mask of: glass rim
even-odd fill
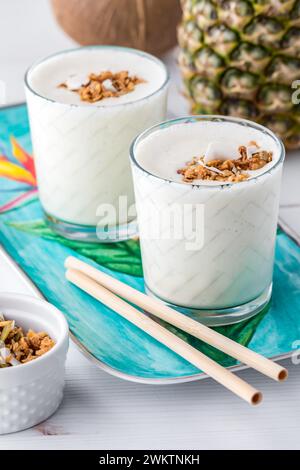
[[[152,177],[158,180],[166,182],[173,185],[178,185],[188,187],[189,185],[191,189],[223,189],[235,187],[245,186],[246,184],[255,183],[258,179],[271,173],[284,162],[286,153],[284,145],[281,139],[272,131],[266,127],[253,121],[241,118],[219,115],[187,115],[185,116],[166,120],[149,128],[138,135],[131,144],[129,154],[132,165],[137,167],[141,171],[147,175]],[[160,176],[150,172],[139,163],[136,157],[137,146],[146,138],[155,132],[176,124],[185,124],[201,122],[201,121],[226,122],[238,124],[258,130],[266,134],[275,141],[279,148],[280,156],[276,163],[268,170],[256,176],[240,182],[217,184],[211,184],[207,185],[202,183],[196,184],[187,183],[183,181],[175,181],[171,179]]]
[[[59,56],[83,50],[96,49],[113,49],[137,55],[156,63],[165,73],[165,77],[161,86],[157,89],[149,94],[138,99],[123,103],[117,103],[109,106],[101,104],[93,104],[92,107],[101,109],[115,107],[121,107],[141,102],[160,92],[169,85],[170,78],[170,74],[166,66],[162,60],[151,54],[134,48],[111,45],[91,45],[87,46],[81,46],[57,52],[36,61],[26,70],[24,77],[24,84],[27,89],[36,96],[46,101],[66,106],[81,108],[86,108],[90,106],[80,103],[66,103],[45,96],[37,92],[29,83],[29,76],[37,67],[47,61]]]

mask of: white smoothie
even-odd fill
[[[212,154],[211,159],[217,158],[224,159],[235,159],[239,158],[238,150],[240,146],[247,144],[252,141],[256,142],[260,148],[273,152],[273,157],[272,161],[262,168],[254,171],[247,171],[250,178],[254,178],[271,169],[278,160],[280,156],[275,142],[269,136],[264,134],[253,128],[247,128],[233,123],[203,122],[198,125],[188,124],[182,125],[178,124],[170,127],[164,130],[159,130],[153,133],[145,140],[140,143],[138,148],[137,159],[141,166],[150,173],[159,177],[176,182],[182,182],[182,175],[178,174],[177,170],[181,168],[194,157],[204,156],[206,162],[209,150]],[[222,185],[231,183],[205,180],[195,180],[190,184],[199,185]],[[154,159],[154,155],[160,156]]]
[[[282,164],[278,162],[281,157],[281,147],[275,137],[254,128],[230,122],[203,121],[193,122],[182,122],[159,127],[137,140],[133,150],[133,170],[145,279],[146,285],[151,292],[165,301],[179,306],[200,309],[223,309],[242,305],[257,298],[271,286],[272,278]],[[177,171],[194,157],[204,156],[208,150],[213,153],[213,142],[223,142],[220,158],[229,159],[236,158],[232,154],[235,148],[237,158],[239,145],[245,145],[254,140],[262,149],[273,152],[273,160],[260,170],[247,171],[250,179],[237,183],[197,180],[186,184]],[[182,229],[182,236],[173,236],[170,224],[178,228],[178,219],[170,218],[170,210],[178,216],[175,208],[188,209],[181,223],[190,224],[199,239],[198,244],[190,245]],[[159,225],[160,229],[153,233],[153,227]],[[194,216],[199,208],[198,217]]]
[[[129,146],[134,137],[147,128],[164,119],[166,110],[167,88],[167,73],[163,64],[152,56],[122,47],[84,47],[47,58],[31,68],[27,74],[26,89],[34,154],[41,202],[46,213],[62,221],[72,224],[94,226],[102,224],[98,210],[99,206],[112,205],[116,210],[116,217],[108,215],[103,222],[103,226],[112,226],[130,222],[127,212],[120,215],[118,211],[119,197],[126,196],[129,207],[133,203],[134,199],[128,154]],[[81,101],[79,93],[57,86],[66,82],[81,85],[91,73],[98,74],[108,70],[115,73],[125,70],[132,76],[136,75],[145,81],[136,86],[132,92],[122,96],[104,99],[98,102],[92,103]]]
[[[86,102],[81,101],[80,96],[76,93],[57,86],[68,81],[75,86],[83,84],[91,73],[100,73],[108,70],[114,73],[126,70],[133,76],[135,75],[144,79],[144,83],[139,84],[133,92],[127,94],[117,98],[109,98],[92,104],[96,107],[109,107],[127,103],[131,103],[151,95],[161,88],[166,79],[166,72],[159,62],[143,56],[130,52],[125,49],[97,48],[83,48],[62,54],[56,55],[44,61],[36,66],[33,72],[29,74],[28,81],[31,88],[38,94],[44,97],[60,103],[87,106],[92,105]]]

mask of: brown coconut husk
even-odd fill
[[[64,30],[68,34],[81,45],[104,44],[110,44],[136,48],[155,54],[160,54],[168,50],[176,44],[176,28],[181,16],[180,0],[51,0],[54,12],[58,22]]]

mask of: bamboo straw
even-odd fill
[[[88,264],[74,257],[68,257],[65,262],[66,268],[71,268],[82,272],[112,292],[159,318],[169,323],[216,348],[267,376],[277,381],[283,381],[287,379],[288,375],[288,371],[280,365],[247,348],[202,324],[171,308],[124,283],[108,275]]]
[[[72,283],[86,292],[123,317],[182,357],[241,398],[253,405],[259,404],[262,400],[262,394],[248,383],[236,376],[231,372],[200,352],[141,312],[83,273],[69,268],[66,273],[66,278]]]

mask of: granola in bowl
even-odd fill
[[[36,332],[30,329],[26,332],[12,320],[5,319],[4,315],[0,314],[0,368],[3,368],[15,366],[26,363],[38,358],[48,352],[55,344],[54,340],[45,332]]]

